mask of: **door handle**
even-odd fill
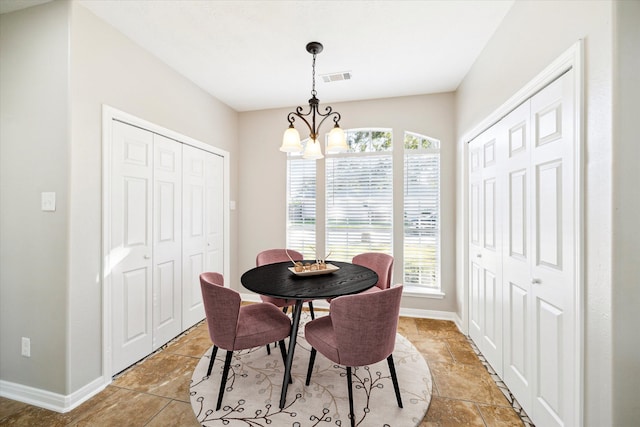
[[[477,254],[476,257],[478,258],[482,258],[482,254]]]
[[[537,278],[533,278],[531,282],[533,284],[540,284],[542,283],[541,279]]]
[[[151,258],[150,255],[146,254],[148,255],[144,255],[144,259],[150,259]]]

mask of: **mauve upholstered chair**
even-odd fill
[[[305,385],[309,385],[317,351],[335,363],[346,366],[351,425],[355,426],[352,385],[352,367],[366,366],[386,359],[390,370],[398,407],[403,407],[392,354],[395,346],[400,304],[403,288],[401,284],[390,288],[371,293],[363,293],[338,297],[332,300],[330,314],[307,323],[305,327],[305,338],[312,347]]]
[[[378,281],[375,286],[363,292],[373,292],[390,288],[394,258],[390,255],[383,253],[368,252],[370,253],[364,253],[353,256],[352,263],[366,267],[376,272],[378,276]]]
[[[358,254],[352,258],[352,263],[366,267],[377,273],[378,277],[378,281],[376,285],[362,292],[363,293],[371,293],[390,288],[394,259],[392,256],[384,253],[369,252]],[[332,299],[327,299],[328,303],[332,301]]]
[[[270,264],[294,260],[295,261],[300,261],[304,259],[302,254],[297,251],[289,249],[268,249],[257,254],[256,261],[256,266],[260,266]],[[295,305],[296,301],[295,299],[284,299],[260,295],[262,301],[270,303],[282,308],[285,314],[287,311],[288,307]],[[312,300],[307,300],[311,317],[313,320],[315,317]]]
[[[211,340],[214,344],[208,369],[207,376],[211,374],[218,347],[227,351],[217,403],[216,411],[220,409],[225,388],[233,351],[262,346],[272,342],[278,341],[284,363],[286,359],[286,352],[284,344],[284,339],[289,336],[291,329],[290,319],[274,305],[267,303],[260,303],[241,306],[241,298],[239,293],[229,288],[225,288],[222,274],[213,272],[205,272],[200,275],[200,282],[209,333]]]

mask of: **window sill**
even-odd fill
[[[403,296],[415,297],[437,299],[445,299],[446,294],[440,291],[433,290],[412,286],[408,286],[404,285]]]

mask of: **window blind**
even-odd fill
[[[342,261],[350,261],[354,255],[364,252],[381,252],[392,254],[392,222],[393,206],[392,160],[391,151],[380,153],[360,152],[326,157],[326,249],[332,253],[331,259]]]
[[[419,146],[415,147],[405,147],[404,178],[404,285],[413,286],[436,290],[440,290],[440,164],[439,141],[433,141],[429,149],[423,149]]]
[[[302,253],[306,259],[315,259],[316,231],[316,161],[303,159],[301,157],[289,156],[287,163],[287,248],[293,249]]]

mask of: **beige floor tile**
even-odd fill
[[[469,364],[478,366],[482,366],[481,362],[469,343],[465,338],[464,340],[452,339],[447,339],[446,342],[449,349],[454,359],[457,363]]]
[[[0,419],[0,425],[5,426],[17,426],[24,427],[38,426],[57,427],[69,425],[71,418],[66,414],[61,414],[45,409],[27,405],[27,407],[23,408],[19,411],[15,412],[8,416]]]
[[[521,427],[524,425],[521,419],[511,407],[492,406],[484,405],[478,405],[480,411],[486,423],[487,427],[513,427],[517,426]]]
[[[190,403],[172,401],[149,422],[145,427],[173,427],[177,426],[184,427],[197,427],[201,425],[196,418]]]
[[[510,406],[504,396],[483,366],[466,365],[459,363],[450,364],[442,363],[431,363],[430,367],[434,383],[436,383],[441,397],[456,399],[491,405],[504,406]]]
[[[411,341],[414,346],[419,350],[427,362],[450,363],[454,363],[454,358],[446,342],[426,337],[418,338]]]
[[[0,420],[4,419],[17,413],[24,409],[28,408],[30,406],[27,404],[2,397],[0,397]]]
[[[429,409],[425,418],[420,425],[422,427],[457,427],[461,426],[470,427],[486,427],[478,408],[474,403],[464,401],[438,398],[434,398],[431,402]]]
[[[169,404],[170,400],[165,398],[123,389],[118,389],[104,404],[69,424],[69,426],[128,426],[143,426],[152,419],[165,407]]]

